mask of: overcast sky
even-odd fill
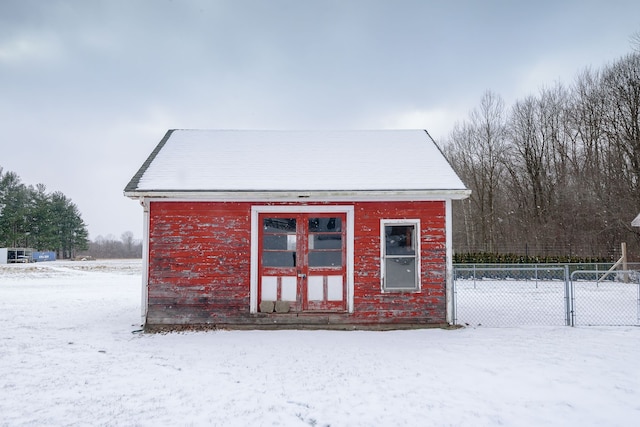
[[[142,209],[137,202],[123,197],[123,188],[169,128],[250,129],[343,129],[426,128],[439,142],[447,137],[455,122],[464,120],[487,89],[501,96],[507,104],[557,82],[571,84],[577,73],[587,67],[598,69],[632,51],[630,37],[640,29],[640,0],[506,1],[425,1],[272,0],[268,1],[92,0],[0,0],[0,167],[17,173],[26,185],[45,184],[48,191],[61,191],[79,207],[93,240],[99,235],[119,238],[124,231],[132,231],[137,238],[142,238]]]

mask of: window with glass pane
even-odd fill
[[[417,230],[418,226],[417,222],[387,223],[383,223],[384,242],[383,245],[383,259],[384,281],[383,286],[385,290],[411,290],[418,289]]]
[[[318,217],[316,218],[309,218],[308,262],[310,267],[341,267],[343,255],[342,250],[343,246],[342,235],[342,219],[334,217]]]
[[[263,225],[262,254],[262,265],[270,267],[295,267],[296,263],[296,218],[263,218]]]

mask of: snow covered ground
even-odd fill
[[[0,426],[117,425],[332,426],[541,426],[636,426],[640,417],[640,327],[582,327],[470,328],[455,330],[424,330],[381,332],[357,331],[222,331],[157,334],[138,334],[140,306],[140,261],[114,261],[62,262],[0,266]]]

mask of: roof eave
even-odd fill
[[[276,191],[255,191],[249,190],[241,191],[181,190],[142,190],[124,191],[125,196],[134,199],[169,199],[227,201],[271,201],[275,200],[282,201],[302,200],[315,201],[328,201],[365,200],[459,200],[468,198],[472,190],[464,189],[431,189],[429,190],[350,190],[304,191],[298,190]]]

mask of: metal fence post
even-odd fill
[[[455,266],[452,270],[453,279],[452,282],[452,323],[453,325],[457,325],[457,316],[456,312],[457,298],[457,289],[456,291],[457,276]]]
[[[566,325],[571,327],[575,326],[574,319],[574,310],[573,289],[572,282],[570,279],[569,265],[565,264],[564,269],[565,289],[566,311]]]

